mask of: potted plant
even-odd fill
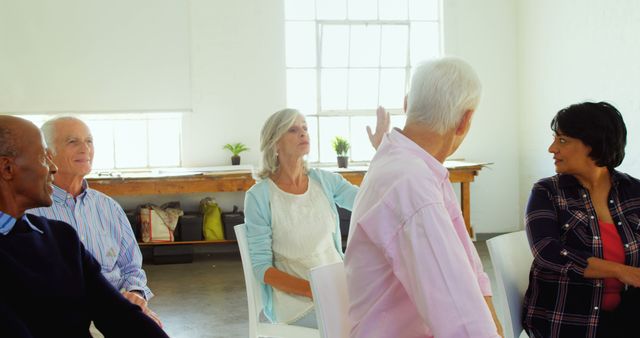
[[[346,139],[339,136],[337,136],[333,139],[332,144],[333,148],[337,155],[338,167],[341,168],[347,168],[348,164],[348,152],[350,148],[350,143]]]
[[[224,146],[223,149],[226,149],[232,152],[232,158],[231,156],[232,165],[239,165],[240,163],[240,156],[238,155],[242,152],[250,150],[247,146],[242,143],[235,143],[233,144],[229,143]]]

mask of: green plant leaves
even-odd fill
[[[247,146],[242,143],[229,143],[223,146],[223,148],[232,152],[233,156],[237,156],[241,153],[245,151],[248,151],[249,149]]]
[[[332,141],[332,145],[334,150],[338,156],[347,156],[350,148],[350,144],[347,139],[339,136],[336,136]]]

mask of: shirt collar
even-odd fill
[[[449,178],[449,173],[446,167],[428,152],[406,136],[398,128],[394,128],[391,132],[385,135],[389,142],[405,149],[423,160],[433,173],[443,180]]]
[[[580,185],[579,181],[572,175],[568,174],[558,174],[558,184],[560,188],[566,188]]]
[[[567,174],[558,174],[558,183],[560,188],[566,188],[576,186],[581,186],[579,182],[573,175]],[[612,170],[611,173],[612,185],[617,186],[621,183],[628,183],[630,180],[629,176],[616,170]]]
[[[53,193],[52,195],[54,202],[60,203],[64,203],[67,199],[73,199],[73,196],[65,190],[59,187],[54,183],[53,186]],[[83,199],[87,194],[88,187],[88,183],[86,179],[83,179],[82,184],[82,192],[78,195],[77,199]]]
[[[627,183],[631,182],[631,178],[626,174],[618,171],[614,169],[613,171],[612,169],[612,180],[614,185],[618,185],[619,183],[623,183],[627,184]]]
[[[1,211],[0,212],[0,235],[7,235],[14,227],[17,221],[17,219]],[[30,222],[26,215],[27,214],[23,214],[21,219],[26,222],[29,227],[35,231],[43,235],[43,232]]]

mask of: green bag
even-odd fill
[[[222,220],[221,215],[221,210],[214,199],[207,197],[200,201],[200,210],[203,215],[203,232],[205,240],[223,240],[224,236]]]

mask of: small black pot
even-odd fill
[[[349,157],[347,156],[337,156],[338,167],[341,168],[346,168],[348,167],[348,163]]]
[[[231,159],[232,165],[239,165],[240,163],[240,161],[241,157],[237,155],[236,156],[232,156]]]

